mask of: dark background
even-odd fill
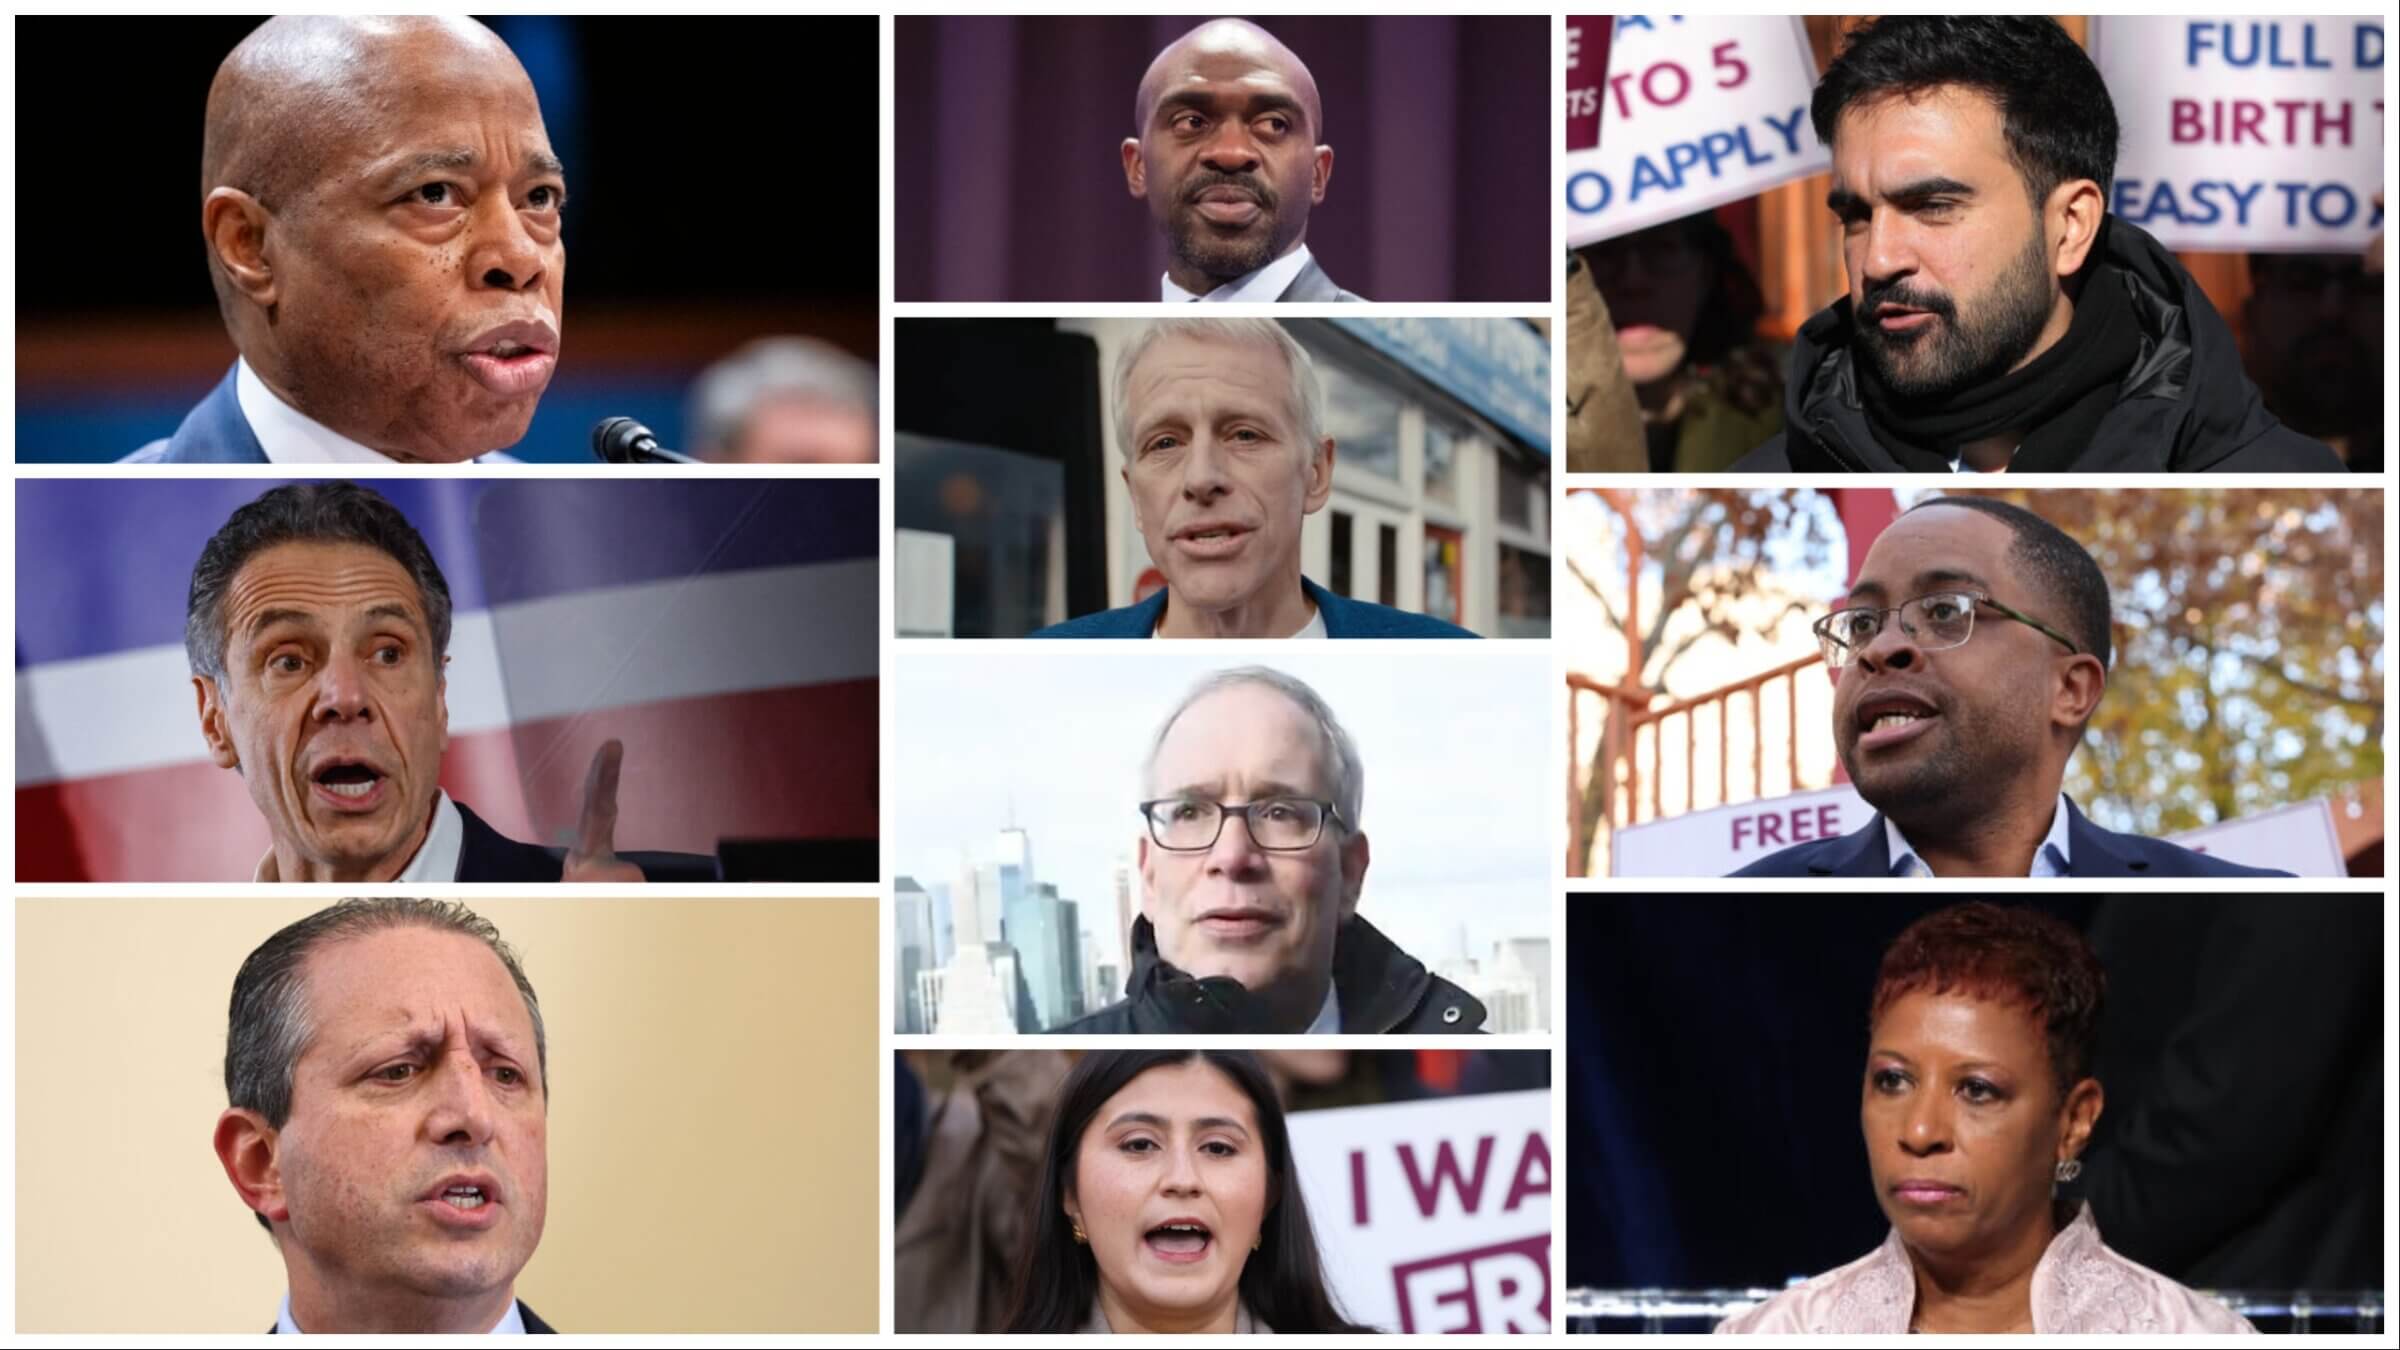
[[[1858,1120],[1869,1002],[1883,949],[1913,919],[1969,896],[1569,895],[1566,1002],[1569,1285],[1614,1288],[1778,1287],[1865,1256],[1890,1229],[1873,1194]],[[2275,1091],[2244,1091],[2242,1107],[2203,1120],[2215,1157],[2189,1160],[2170,1197],[2146,1179],[2134,1193],[2199,1211],[2279,1200],[2324,1184],[2382,1203],[2378,1127],[2381,1053],[2380,899],[2372,895],[2013,897],[2088,929],[2098,916],[2131,952],[2096,937],[2110,981],[2096,1072],[2108,1094],[2083,1181],[2067,1195],[2092,1194],[2104,1241],[2172,1277],[2215,1288],[2371,1288],[2381,1268],[2380,1223],[2363,1237],[2355,1206],[2303,1238],[2264,1244],[2285,1255],[2262,1266],[2252,1245],[2248,1280],[2133,1227],[2111,1236],[2113,1140],[2162,1073],[2150,1035],[2214,994],[2232,1003],[2236,1033],[2213,1041],[2197,1072],[2237,1084],[2276,1083]],[[2238,975],[2228,979],[2202,934],[2235,939]],[[2189,1230],[2244,1227],[2206,1211],[2178,1220]],[[2268,1152],[2276,1136],[2299,1140],[2290,1162]]]
[[[1168,251],[1146,203],[1128,195],[1120,159],[1140,78],[1160,48],[1211,17],[900,17],[895,20],[895,299],[902,301],[1156,301]],[[1256,17],[1304,61],[1319,86],[1334,166],[1325,201],[1312,208],[1305,242],[1337,284],[1374,301],[1549,301],[1551,21],[1546,17]]]
[[[683,386],[700,368],[757,335],[819,335],[873,361],[878,330],[878,40],[873,17],[674,20],[488,16],[533,77],[553,144],[567,166],[568,280],[561,363],[519,457],[588,459],[589,425],[612,411],[640,417],[672,445],[681,439]],[[206,92],[222,58],[260,22],[254,18],[18,18],[18,459],[114,459],[171,430],[234,360],[214,304],[199,227],[199,168]],[[97,54],[105,54],[106,80],[94,85]]]

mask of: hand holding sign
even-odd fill
[[[637,883],[646,879],[638,865],[620,860],[615,854],[613,835],[617,820],[617,797],[623,754],[622,741],[610,738],[596,752],[586,778],[583,807],[575,841],[565,858],[561,880],[566,882]]]

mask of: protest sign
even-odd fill
[[[1830,159],[1808,123],[1808,101],[1817,75],[1802,19],[1796,16],[1684,16],[1617,16],[1606,49],[1606,74],[1597,80],[1581,67],[1589,50],[1580,43],[1569,47],[1570,137],[1575,135],[1578,89],[1590,93],[1598,136],[1597,148],[1577,151],[1571,142],[1563,167],[1562,229],[1569,246],[1593,243],[1747,197],[1791,179],[1825,170]]]
[[[1551,1214],[1550,1093],[1529,1091],[1300,1112],[1288,1116],[1294,1159],[1331,1286],[1350,1319],[1396,1333],[1547,1333],[1550,1322]]]
[[[2383,20],[2376,16],[2189,18],[2106,16],[2092,19],[2091,48],[2117,110],[2122,138],[2109,209],[2177,251],[2357,251],[2382,227],[2372,198],[2381,188],[2384,153]]]

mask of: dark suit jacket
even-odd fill
[[[562,877],[565,851],[507,839],[454,797],[464,828],[456,880],[460,882],[559,882]],[[641,851],[618,854],[641,868],[647,880],[655,882],[712,882],[719,879],[716,860],[709,856],[668,852]]]
[[[1472,638],[1477,635],[1439,619],[1341,596],[1302,578],[1303,589],[1324,617],[1327,638]],[[1135,605],[1088,615],[1047,627],[1028,636],[1036,638],[1150,638],[1168,602],[1169,592],[1163,587],[1147,599]]]
[[[1312,253],[1302,269],[1283,293],[1276,298],[1280,302],[1364,302],[1365,298],[1342,289],[1319,267]]]
[[[120,461],[126,463],[264,463],[268,460],[240,408],[235,392],[236,380],[235,368],[231,368],[205,399],[191,411],[170,438],[148,444]]]
[[[2108,1003],[2094,1068],[2107,1097],[2088,1158],[2083,1189],[2112,1248],[2179,1281],[2217,1289],[2377,1288],[2382,1270],[2383,1045],[2380,896],[2159,895],[2105,898],[2092,920],[2089,937],[2108,974]]]
[[[2168,842],[2109,831],[2091,824],[2068,800],[2068,876],[2077,878],[2188,877],[2268,877],[2292,874],[2231,864]],[[1890,877],[1891,868],[1884,816],[1878,811],[1865,828],[1837,839],[1813,841],[1779,851],[1730,874],[1737,877]]]
[[[521,1300],[517,1300],[517,1307],[525,1326],[526,1334],[556,1334],[555,1329],[544,1321],[526,1304]],[[277,1334],[278,1326],[271,1325],[268,1329],[268,1334]]]

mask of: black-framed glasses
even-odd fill
[[[1820,619],[1812,626],[1828,666],[1839,671],[1853,663],[1858,653],[1880,636],[1887,615],[1898,615],[1902,630],[1922,651],[1938,651],[1962,646],[1971,636],[1977,607],[1987,607],[2004,617],[2026,625],[2064,645],[2070,653],[2080,654],[2080,646],[2051,626],[1973,591],[1946,591],[1916,597],[1890,608],[1860,607],[1842,609]]]
[[[1321,838],[1326,822],[1340,819],[1333,802],[1295,797],[1275,797],[1243,804],[1222,803],[1186,798],[1161,799],[1139,803],[1153,842],[1169,851],[1196,852],[1213,848],[1229,815],[1243,815],[1250,838],[1259,849],[1270,851],[1296,851],[1310,848]]]

